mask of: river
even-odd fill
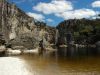
[[[80,49],[66,48],[68,49],[64,48],[59,48],[57,52],[53,52],[46,54],[44,53],[43,55],[33,54],[26,54],[15,56],[10,56],[0,57],[0,75],[100,75],[100,57],[98,52],[100,51],[98,50],[96,50],[92,48],[93,49],[85,49],[87,48]]]

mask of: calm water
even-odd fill
[[[100,63],[99,50],[93,49],[94,48],[90,49],[85,48],[81,49],[76,49],[69,47],[71,48],[59,48],[58,52],[51,52],[45,53],[42,55],[33,54],[29,54],[17,56],[1,57],[0,58],[0,75],[100,75]]]

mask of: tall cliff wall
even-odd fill
[[[46,25],[45,23],[37,21],[36,23],[33,17],[32,19],[31,17],[30,17],[21,10],[14,4],[11,4],[4,0],[0,1],[0,14],[3,14],[1,15],[0,16],[0,31],[7,44],[9,44],[9,43],[13,45],[13,46],[18,45],[20,45],[21,47],[21,45],[28,48],[34,48],[38,46],[39,42],[39,41],[44,40],[44,45],[46,45],[46,46],[50,44],[51,43],[55,43],[55,37],[54,37],[56,29],[52,27]]]

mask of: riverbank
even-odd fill
[[[0,55],[8,55],[6,56],[12,55],[16,55],[29,54],[38,54],[36,55],[41,54],[43,53],[40,53],[41,51],[39,47],[38,47],[34,49],[29,49],[25,48],[22,46],[16,46],[11,48],[7,48],[4,46],[0,46]],[[55,51],[58,50],[51,47],[47,47],[47,49],[46,47],[44,51],[43,49],[43,52],[48,53],[50,53]]]
[[[30,54],[40,55],[44,53],[47,54],[51,53],[56,52],[58,48],[54,45],[49,46],[45,48],[43,49],[45,50],[40,50],[42,49],[38,47],[33,49],[24,48],[23,46],[15,46],[11,48],[6,48],[5,45],[4,46],[0,46],[0,54],[1,56],[5,55],[9,56],[10,55],[17,55]],[[70,47],[77,48],[96,48],[96,45],[84,45],[78,44],[75,44],[71,45],[59,45],[60,48],[70,48],[68,47],[72,48]],[[75,50],[74,49],[74,51],[75,51]]]

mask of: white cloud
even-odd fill
[[[48,3],[42,2],[38,3],[37,5],[33,7],[33,11],[34,10],[41,12],[45,14],[52,14],[58,17],[62,18],[66,20],[70,19],[74,19],[77,18],[75,19],[89,18],[93,18],[97,16],[98,13],[99,15],[100,12],[95,11],[92,9],[83,8],[81,9],[74,9],[73,5],[71,1],[63,0],[52,0],[52,1]],[[95,7],[99,6],[100,4],[99,5],[100,1],[96,1],[92,3],[92,6]],[[49,22],[53,22],[53,20],[52,19],[48,19],[45,21]]]
[[[93,17],[91,18],[93,19],[100,19],[100,16],[95,16]]]
[[[96,1],[92,3],[92,7],[100,7],[100,1]]]
[[[51,19],[47,19],[48,22],[55,22]]]
[[[41,2],[37,4],[37,5],[33,7],[33,10],[39,11],[44,13],[45,14],[49,14],[60,13],[64,12],[68,10],[72,10],[73,8],[72,3],[70,1],[62,0],[53,0],[49,3],[45,3]]]
[[[45,17],[41,14],[34,13],[30,12],[26,13],[31,17],[32,17],[37,20],[42,21],[44,21]]]
[[[99,12],[96,12],[91,9],[80,9],[76,10],[68,11],[58,14],[56,14],[56,16],[61,17],[65,19],[75,19],[76,17],[76,19],[89,18],[96,16],[98,13]]]

